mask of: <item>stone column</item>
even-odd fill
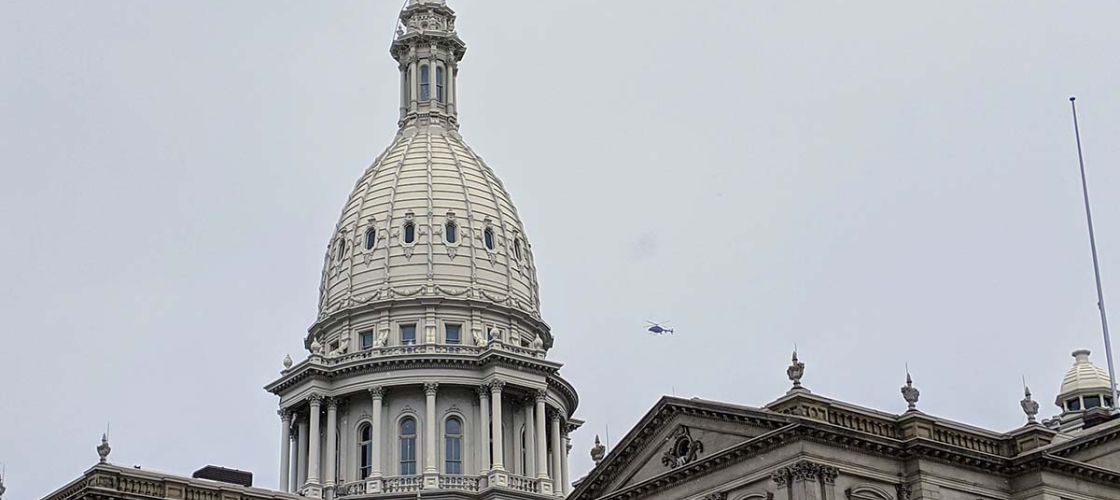
[[[415,61],[409,63],[409,69],[408,69],[410,77],[409,85],[410,89],[410,101],[409,106],[411,111],[415,113],[418,109],[419,91],[419,83],[417,65]]]
[[[335,485],[336,473],[336,463],[335,458],[337,454],[337,416],[338,402],[336,398],[329,398],[327,404],[326,449],[324,487],[331,490]]]
[[[283,485],[283,490],[289,492],[294,492],[298,490],[299,486],[299,460],[298,432],[294,429],[291,434],[290,445],[292,441],[296,441],[295,446],[290,446],[290,469],[288,479],[288,483]],[[293,414],[293,420],[297,416]]]
[[[303,416],[300,420],[298,427],[298,438],[297,451],[298,473],[296,479],[296,492],[300,491],[303,487],[306,481],[308,468],[308,451],[309,441],[308,437],[309,433],[307,417]]]
[[[570,452],[572,447],[570,438],[568,434],[564,433],[562,437],[563,452],[563,456],[561,464],[561,486],[556,489],[566,496],[570,490],[569,468]]]
[[[309,412],[310,430],[309,434],[308,471],[304,495],[311,498],[322,498],[320,479],[320,445],[321,431],[320,418],[322,398],[319,394],[313,394],[309,399]]]
[[[552,414],[551,424],[552,459],[553,459],[551,478],[553,478],[554,492],[558,494],[562,493],[562,485],[556,484],[561,481],[562,472],[561,474],[562,451],[563,445],[561,441],[561,415],[558,411]]]
[[[278,413],[281,418],[282,423],[281,436],[281,455],[279,489],[281,491],[287,491],[290,486],[290,479],[291,441],[291,412],[282,408]]]
[[[492,419],[493,461],[489,477],[489,486],[493,487],[498,486],[508,486],[508,475],[505,470],[504,461],[502,402],[502,390],[506,382],[495,380],[490,385],[491,391]]]
[[[480,424],[479,449],[481,453],[479,460],[479,471],[480,475],[487,474],[491,467],[490,425],[489,415],[490,409],[490,390],[489,386],[484,384],[479,386],[477,390],[479,398],[480,412]]]
[[[424,426],[424,468],[423,472],[425,488],[437,488],[439,472],[436,465],[436,438],[437,434],[436,411],[436,398],[438,390],[438,383],[424,383],[424,389],[426,397],[426,410]]]
[[[541,390],[537,392],[536,397],[535,422],[534,427],[535,432],[536,470],[536,474],[538,478],[546,481],[550,479],[548,471],[546,432],[547,434],[546,419],[546,391]]]
[[[383,441],[382,418],[382,409],[384,393],[384,388],[380,386],[375,386],[368,389],[372,400],[371,417],[371,438],[372,442],[371,459],[371,471],[369,476],[366,480],[367,493],[380,493],[382,489],[382,455],[386,445]]]

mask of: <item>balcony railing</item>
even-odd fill
[[[525,492],[541,494],[541,484],[539,479],[513,475],[509,475],[509,485],[512,489]]]
[[[440,489],[476,492],[480,490],[480,478],[478,477],[459,475],[440,475],[438,483]]]
[[[327,365],[338,365],[356,361],[371,359],[376,357],[410,355],[417,354],[449,354],[456,355],[477,356],[490,349],[500,350],[535,358],[541,358],[545,357],[545,351],[508,343],[493,341],[489,345],[485,346],[458,344],[417,344],[382,346],[368,349],[349,352],[344,354],[326,353],[320,358],[320,362]]]
[[[340,498],[349,496],[362,495],[366,493],[366,483],[363,479],[363,481],[350,482],[336,487],[335,495]]]
[[[415,476],[404,476],[385,478],[383,491],[386,493],[413,492],[421,490],[423,486],[423,480],[422,476],[417,475]]]

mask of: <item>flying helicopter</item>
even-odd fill
[[[647,331],[652,334],[659,335],[670,334],[671,336],[674,332],[673,328],[668,328],[660,324],[666,322],[656,323],[658,322],[646,321],[650,325]]]

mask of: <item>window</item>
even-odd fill
[[[1109,407],[1109,408],[1113,407],[1113,402],[1111,397],[1106,396],[1104,399],[1104,406]]]
[[[359,332],[360,341],[360,345],[362,350],[368,350],[373,348],[374,340],[374,334],[372,330],[367,330]]]
[[[447,243],[453,244],[457,242],[458,235],[457,234],[457,226],[455,222],[448,221],[445,225],[445,239]]]
[[[440,103],[445,103],[445,69],[441,66],[437,66],[436,71],[436,77],[437,101]]]
[[[403,420],[400,425],[400,475],[414,475],[417,473],[416,466],[416,432],[417,428],[415,419],[408,417]]]
[[[342,260],[345,258],[346,246],[345,240],[340,238],[336,243],[337,257],[336,255],[337,260]]]
[[[359,428],[358,435],[358,447],[359,455],[358,459],[359,467],[359,477],[363,479],[369,477],[372,470],[372,429],[370,424],[364,424]]]
[[[515,238],[514,245],[514,254],[516,259],[520,261],[522,258],[522,247],[520,238]]]
[[[400,336],[402,345],[416,345],[416,324],[409,324],[407,325],[400,325]]]
[[[484,242],[485,246],[488,251],[493,251],[495,246],[494,234],[492,228],[487,227],[484,231]]]
[[[1084,408],[1087,410],[1100,407],[1101,405],[1101,397],[1096,395],[1092,396],[1084,396]]]
[[[415,242],[415,224],[411,221],[405,223],[403,228],[404,236],[404,242],[407,244],[411,244]]]
[[[462,423],[458,417],[451,417],[446,421],[445,430],[445,474],[462,474]]]
[[[430,70],[428,65],[420,65],[420,100],[425,102],[430,100]]]
[[[374,248],[376,244],[377,233],[376,228],[371,226],[366,230],[365,237],[365,246],[366,250],[370,250]]]
[[[1079,399],[1075,398],[1076,399],[1071,399],[1067,401],[1067,407],[1068,411],[1081,411],[1081,404]]]
[[[461,325],[457,324],[446,324],[445,327],[445,342],[448,344],[461,344]]]
[[[526,426],[521,426],[520,439],[521,465],[522,475],[528,475],[527,448],[527,443]]]

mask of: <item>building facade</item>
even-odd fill
[[[1009,432],[996,432],[926,414],[918,409],[919,393],[909,376],[901,391],[909,409],[901,414],[891,414],[816,395],[800,384],[806,367],[795,355],[787,373],[794,385],[786,395],[759,408],[696,399],[662,398],[608,454],[601,444],[591,451],[597,467],[578,482],[570,500],[627,500],[648,499],[727,500],[1120,500],[1120,422],[1105,396],[1111,389],[1107,375],[1088,361],[1088,351],[1076,351],[1076,362],[1066,377],[1058,401],[1061,415],[1040,423],[1036,417],[1040,407],[1027,390],[1021,406],[1027,417],[1025,425]]]
[[[466,46],[456,33],[454,11],[442,0],[408,0],[402,11],[390,54],[398,62],[400,89],[399,131],[390,145],[361,176],[345,204],[325,253],[317,319],[305,339],[306,356],[298,362],[286,357],[280,377],[265,387],[279,398],[280,483],[273,492],[116,467],[104,460],[73,483],[48,496],[52,500],[83,498],[159,498],[201,500],[236,498],[349,498],[554,498],[568,493],[569,433],[582,423],[573,417],[579,401],[574,387],[559,375],[560,364],[547,358],[554,336],[540,314],[539,292],[532,248],[513,202],[493,170],[465,143],[459,132],[457,81]]]

